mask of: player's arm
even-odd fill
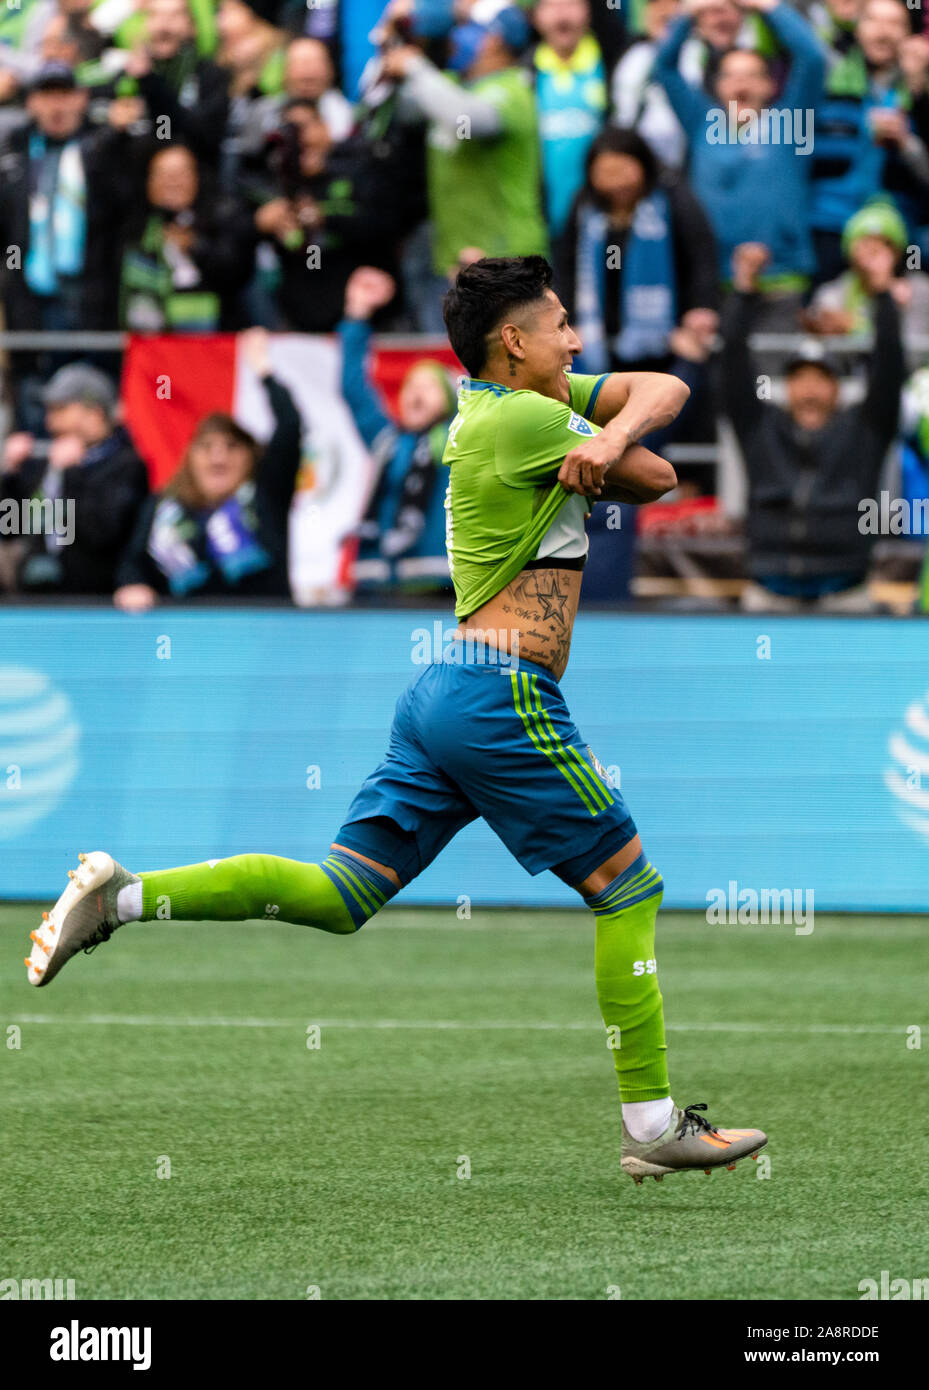
[[[629,447],[621,458],[607,467],[599,495],[599,500],[625,502],[639,505],[658,500],[677,485],[677,477],[672,465],[658,455],[638,443]]]
[[[566,489],[578,493],[616,500],[645,502],[654,500],[676,486],[676,475],[671,465],[637,443],[641,437],[670,423],[677,415],[690,395],[690,388],[678,377],[665,373],[622,372],[608,374],[599,390],[592,415],[593,422],[601,426],[600,433],[572,448],[565,457],[557,478]]]
[[[618,439],[621,431],[627,435],[627,445],[636,442],[645,435],[671,423],[680,412],[690,395],[690,388],[677,376],[659,372],[614,372],[607,375],[597,395],[591,418],[606,434],[609,429]]]

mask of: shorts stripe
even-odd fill
[[[528,676],[523,671],[510,671],[513,690],[515,707],[534,746],[547,757],[565,778],[582,801],[591,816],[596,816],[598,809],[592,802],[583,785],[578,781],[573,769],[565,760],[562,749],[552,745],[551,741],[544,727],[540,727],[530,707],[531,695]],[[520,678],[522,682],[522,699],[519,684]]]
[[[599,809],[606,809],[612,802],[612,797],[574,747],[565,744],[557,735],[552,725],[547,709],[543,706],[541,696],[537,684],[537,677],[533,674],[530,679],[540,720],[547,723],[551,738],[561,747],[577,766],[578,775],[585,783]]]

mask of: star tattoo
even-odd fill
[[[558,590],[554,577],[551,581],[551,589],[546,591],[537,585],[536,595],[543,607],[543,619],[557,617],[563,621],[565,617],[564,606],[567,599],[567,593],[563,594]]]

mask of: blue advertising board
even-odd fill
[[[321,611],[167,608],[136,618],[104,609],[7,608],[0,612],[0,898],[53,898],[79,850],[106,848],[131,869],[152,869],[255,850],[315,861],[324,855],[358,785],[383,755],[395,702],[435,637],[455,625],[445,611]],[[795,618],[586,613],[581,615],[563,688],[576,724],[629,803],[650,858],[664,875],[666,906],[700,908],[730,886],[812,893],[818,909],[929,911],[929,624],[919,619]],[[401,903],[453,903],[479,886],[481,903],[548,906],[577,903],[577,896],[549,873],[530,878],[481,822],[468,827],[400,897]]]

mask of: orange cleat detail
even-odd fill
[[[700,1140],[714,1147],[721,1148],[730,1146],[730,1140],[721,1137],[719,1131],[715,1131],[711,1134],[701,1134],[697,1136]]]

